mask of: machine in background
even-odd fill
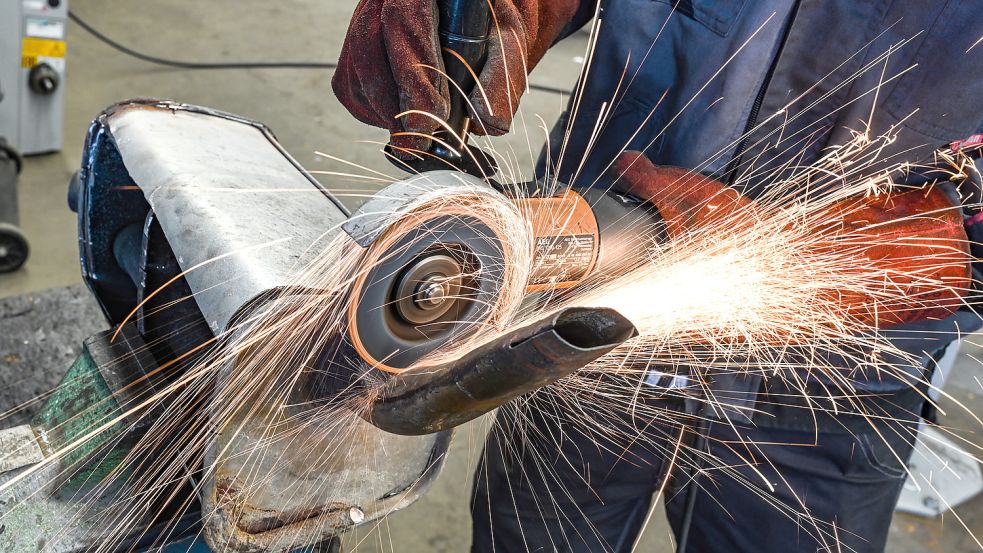
[[[27,155],[59,151],[63,143],[63,113],[66,43],[67,0],[6,0],[0,3],[0,105],[0,136],[4,137],[22,153]]]
[[[7,0],[0,3],[0,274],[15,271],[26,262],[28,255],[28,241],[18,228],[17,177],[22,166],[21,153],[27,155],[54,152],[63,148],[63,114],[66,44],[65,40],[68,0]]]

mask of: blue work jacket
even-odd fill
[[[978,0],[602,0],[595,48],[586,70],[579,106],[570,105],[551,133],[551,147],[540,159],[538,172],[575,186],[594,186],[621,150],[641,150],[656,164],[687,167],[729,182],[742,182],[743,191],[755,197],[767,183],[735,178],[755,160],[754,171],[785,163],[794,155],[804,164],[816,163],[827,146],[848,142],[852,131],[868,129],[875,136],[896,127],[898,137],[881,156],[891,162],[923,160],[939,147],[977,132],[983,122],[983,8]],[[931,321],[893,330],[900,348],[921,355],[926,363],[955,337],[957,331],[972,331],[980,326],[978,317],[967,311],[943,321]],[[859,390],[894,391],[910,384],[883,378],[860,379],[854,383]],[[592,6],[585,4],[583,13],[593,13]],[[747,139],[742,136],[763,122]]]

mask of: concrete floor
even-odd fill
[[[75,219],[65,203],[66,184],[78,165],[84,132],[91,118],[110,103],[133,97],[158,97],[205,105],[263,121],[273,129],[287,149],[311,170],[339,170],[345,167],[313,155],[317,149],[395,176],[396,172],[369,141],[385,141],[385,133],[354,121],[335,99],[329,87],[330,72],[310,70],[248,70],[195,72],[156,67],[122,56],[71,25],[69,33],[68,90],[65,125],[66,143],[62,152],[28,159],[20,182],[22,226],[32,244],[32,256],[26,267],[16,274],[0,276],[0,298],[79,282]],[[354,1],[284,0],[277,2],[242,0],[229,12],[230,3],[208,3],[191,0],[165,0],[136,4],[129,0],[74,1],[73,9],[95,26],[124,43],[159,56],[193,60],[334,60],[339,50]],[[465,551],[470,541],[467,511],[470,472],[483,435],[483,426],[475,423],[459,433],[448,468],[434,490],[418,504],[389,518],[380,528],[347,536],[348,547],[360,551]],[[933,521],[899,514],[892,529],[890,551],[978,551],[971,535],[952,517]],[[496,148],[514,150],[518,166],[528,175],[544,133],[536,116],[551,124],[566,101],[558,95],[532,91],[522,103],[525,131],[495,141]],[[577,35],[555,47],[533,74],[531,81],[569,88],[575,79],[586,43],[585,35]],[[982,412],[979,364],[964,356],[961,365],[962,376],[950,383],[951,392],[978,414]],[[659,515],[647,530],[640,551],[671,552],[665,520]],[[977,536],[983,536],[983,498],[977,498],[958,511]],[[338,179],[322,179],[354,204],[370,189]],[[970,440],[982,446],[978,425],[954,408],[952,423]],[[61,372],[65,367],[40,367],[36,370]]]

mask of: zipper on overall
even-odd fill
[[[786,24],[783,30],[778,49],[767,71],[753,103],[743,134],[743,138],[737,147],[725,171],[728,176],[726,181],[728,185],[733,185],[737,178],[739,168],[750,138],[749,134],[756,124],[763,101],[785,47],[799,8],[800,0],[797,0],[791,10]]]

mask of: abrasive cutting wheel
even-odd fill
[[[369,268],[356,280],[349,310],[349,340],[360,358],[373,367],[391,373],[401,372],[418,359],[451,340],[464,338],[488,322],[498,306],[507,277],[505,264],[508,248],[492,225],[473,214],[441,210],[430,217],[407,217],[390,229],[367,251],[364,266]]]

